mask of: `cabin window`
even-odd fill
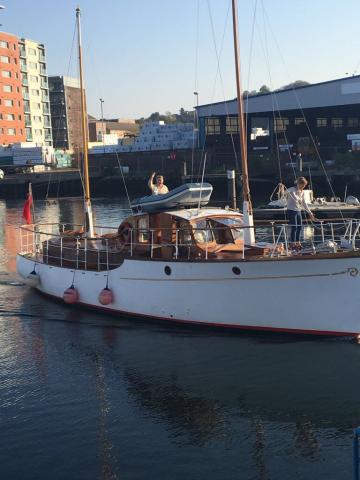
[[[179,226],[179,241],[180,245],[187,245],[192,244],[192,240],[191,231],[188,223],[180,223]]]
[[[206,135],[216,135],[220,134],[220,122],[219,118],[214,118],[208,117],[210,118],[205,118],[205,131]]]
[[[216,242],[220,244],[233,243],[238,240],[242,240],[243,236],[242,221],[236,218],[220,218],[213,220],[213,232],[215,236]]]
[[[138,242],[141,243],[148,243],[149,239],[149,228],[148,217],[143,217],[138,220]]]
[[[316,121],[317,123],[317,127],[327,127],[327,118],[317,118]]]
[[[194,232],[194,236],[196,243],[200,244],[207,243],[214,241],[214,239],[209,220],[200,220],[195,223]]]
[[[226,133],[229,134],[238,134],[239,132],[239,126],[238,117],[227,117],[226,120]]]

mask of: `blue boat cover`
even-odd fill
[[[200,200],[200,206],[204,206],[208,204],[213,188],[211,184],[207,183],[187,183],[172,190],[165,194],[145,196],[132,201],[131,206],[134,213],[145,212],[157,212],[185,207],[198,206]]]

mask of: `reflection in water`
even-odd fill
[[[110,440],[108,428],[108,424],[110,420],[109,417],[111,407],[107,397],[106,375],[105,368],[102,356],[96,351],[94,355],[95,375],[95,383],[96,393],[99,403],[98,432],[98,436],[101,453],[101,480],[116,480],[120,477],[113,471],[116,464],[116,458],[113,452],[113,446]]]
[[[63,478],[116,480],[158,478],[203,480],[262,479],[295,478],[299,480],[350,477],[351,428],[360,422],[360,387],[356,381],[360,363],[360,347],[346,340],[312,339],[265,335],[225,334],[213,331],[147,324],[138,320],[107,317],[55,303],[15,281],[16,230],[23,205],[0,202],[1,224],[4,228],[0,233],[0,308],[0,411],[4,441],[0,447],[0,478],[21,478],[41,480],[58,477],[60,471]],[[57,204],[36,206],[39,221],[48,221],[78,223],[82,217],[81,202],[60,199]],[[94,201],[97,218],[107,225],[117,225],[123,216],[126,202]]]
[[[171,437],[175,439],[186,433],[190,436],[191,442],[201,447],[211,440],[224,436],[224,420],[220,406],[216,400],[202,398],[188,395],[177,383],[175,375],[164,384],[159,383],[155,378],[150,380],[137,371],[129,368],[125,372],[125,377],[129,384],[129,393],[134,396],[141,406],[154,411],[158,415],[160,414],[171,426],[173,432]],[[178,441],[182,441],[181,437]]]

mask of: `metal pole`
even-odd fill
[[[104,130],[104,123],[103,106],[104,101],[101,97],[99,100],[100,102],[101,112],[102,130],[102,139],[104,154],[105,152],[105,141],[104,137],[106,130],[105,128]]]
[[[238,37],[237,3],[237,0],[232,0],[233,33],[234,43],[235,66],[236,78],[237,101],[239,118],[239,126],[240,148],[242,171],[243,195],[243,199],[249,203],[249,212],[252,213],[250,194],[247,158],[247,152],[246,135],[244,117],[244,110],[242,94],[241,79],[240,56]]]
[[[236,202],[236,193],[235,174],[235,170],[228,170],[227,173],[227,177],[228,195],[228,199],[232,209],[236,210],[237,207]]]
[[[82,46],[81,28],[80,17],[81,13],[79,7],[77,7],[76,14],[78,37],[78,51],[79,67],[80,79],[81,101],[81,112],[83,143],[83,152],[84,174],[85,204],[85,225],[86,229],[89,233],[90,237],[94,236],[92,213],[91,208],[89,175],[88,158],[88,122],[86,108],[85,88],[84,83],[83,67]]]

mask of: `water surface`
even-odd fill
[[[173,480],[294,479],[351,479],[352,452],[351,448],[352,428],[360,423],[360,389],[358,378],[360,363],[360,345],[346,339],[313,338],[268,334],[233,333],[147,322],[130,318],[121,319],[70,307],[51,301],[23,285],[15,273],[15,257],[19,235],[14,226],[19,225],[22,204],[14,202],[0,202],[0,417],[1,423],[0,478],[28,480],[70,479],[137,480],[158,479]],[[64,199],[36,205],[37,221],[81,223],[81,201]],[[94,206],[97,223],[118,225],[127,205],[124,200],[95,199]]]

